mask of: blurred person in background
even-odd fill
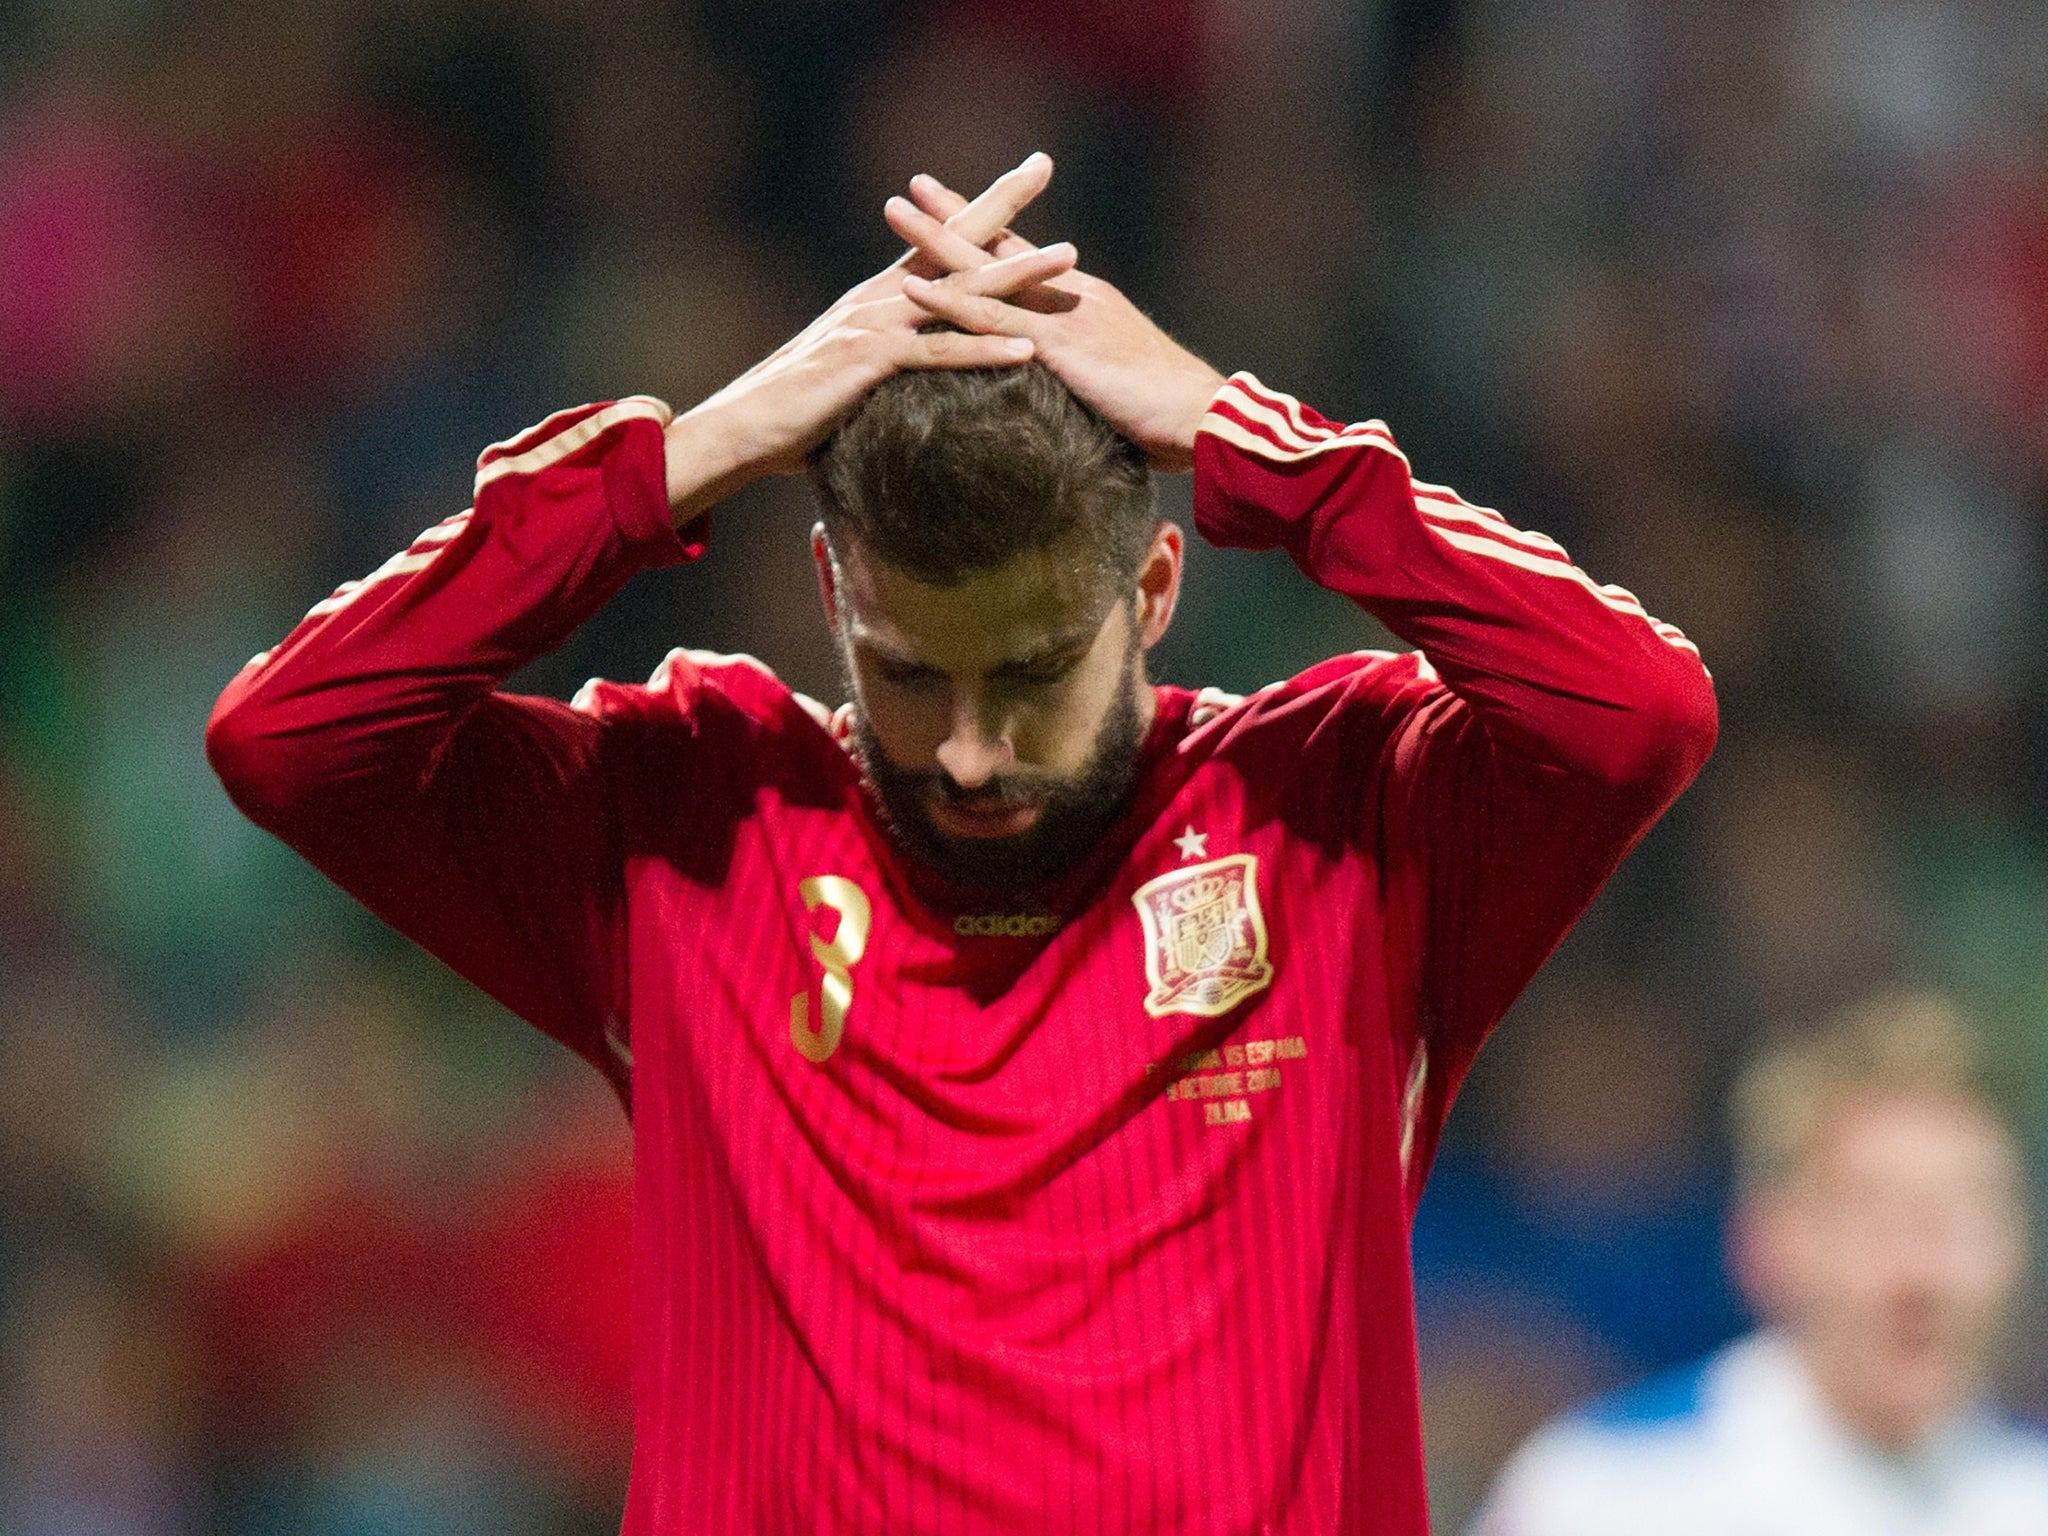
[[[1473,1530],[1482,1536],[2023,1536],[2048,1530],[2048,1439],[2002,1417],[1988,1399],[1993,1353],[2023,1270],[2025,1241],[2020,1148],[1979,1072],[1970,1035],[1952,1007],[1933,994],[1887,993],[1864,1003],[1818,1034],[1766,1050],[1737,1085],[1734,1112],[1740,1197],[1731,1225],[1736,1274],[1765,1326],[1698,1363],[1602,1399],[1539,1432],[1508,1464]]]
[[[1347,1531],[1405,1536],[1426,1530],[1407,1228],[1452,1098],[1482,1040],[1628,851],[1699,769],[1717,730],[1713,689],[1690,641],[1619,588],[1594,584],[1553,542],[1412,476],[1381,422],[1341,425],[1241,373],[1226,381],[1058,247],[1034,248],[1003,228],[1051,176],[1037,155],[971,205],[924,176],[887,213],[912,250],[739,380],[681,417],[646,396],[565,412],[482,455],[475,504],[330,598],[234,679],[208,723],[208,753],[240,805],[388,920],[605,1072],[635,1115],[636,1447],[627,1530]],[[594,682],[571,705],[499,691],[505,677],[589,619],[637,570],[701,553],[709,508],[743,483],[810,468],[823,512],[812,549],[853,702],[828,712],[748,658],[673,651],[644,689]],[[1143,659],[1173,616],[1184,543],[1152,503],[1150,469],[1193,470],[1197,528],[1223,546],[1278,548],[1418,649],[1342,655],[1248,698],[1149,685]]]

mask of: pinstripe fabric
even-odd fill
[[[1444,1113],[1477,1045],[1633,841],[1694,773],[1713,735],[1712,697],[1689,643],[1500,518],[1415,483],[1382,426],[1339,427],[1244,375],[1225,387],[1197,444],[1197,522],[1217,542],[1279,546],[1428,653],[1342,656],[1242,701],[1164,688],[1124,819],[1057,888],[977,909],[893,852],[829,718],[750,660],[677,651],[644,688],[594,682],[569,706],[497,692],[500,679],[591,614],[637,568],[694,553],[665,523],[659,401],[569,411],[484,455],[474,513],[443,524],[373,579],[344,589],[231,683],[209,728],[209,751],[238,802],[378,912],[613,1077],[635,1116],[635,1455],[626,1524],[631,1533],[962,1532],[1414,1533],[1426,1528],[1406,1228]]]

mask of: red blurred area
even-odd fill
[[[399,1392],[405,1380],[422,1374],[464,1380],[489,1398],[500,1420],[525,1440],[530,1453],[581,1479],[619,1472],[630,1441],[630,1172],[618,1157],[616,1114],[578,1101],[494,1151],[493,1164],[472,1181],[440,1187],[426,1206],[405,1190],[357,1185],[288,1208],[284,1222],[247,1243],[195,1262],[182,1277],[204,1396],[223,1431],[251,1445],[286,1445],[317,1416],[338,1362],[346,1362],[355,1388]]]

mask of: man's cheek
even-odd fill
[[[921,772],[930,770],[945,734],[944,712],[937,708],[920,706],[916,701],[880,697],[875,690],[869,690],[861,703],[875,741],[891,764],[905,771]]]
[[[1058,695],[1020,713],[1013,740],[1019,762],[1037,767],[1056,778],[1073,778],[1085,770],[1093,758],[1112,700],[1110,687],[1092,677],[1060,691]]]

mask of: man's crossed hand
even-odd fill
[[[1026,338],[925,330],[931,315],[901,291],[906,275],[950,273],[913,249],[888,268],[851,289],[800,333],[712,396],[671,422],[667,435],[667,489],[677,526],[755,478],[800,471],[808,454],[858,399],[887,375],[906,368],[969,368],[1013,365],[1031,357],[1032,343]],[[950,232],[985,258],[973,272],[945,280],[974,283],[978,296],[1006,296],[1072,268],[1076,257],[1070,244],[1038,249],[1008,234],[1006,226],[1048,184],[1050,159],[1036,154],[949,215]]]
[[[1179,473],[1191,464],[1195,429],[1224,380],[1218,372],[1171,339],[1113,285],[1072,268],[1029,289],[1000,289],[990,286],[991,269],[1022,254],[992,254],[973,245],[952,224],[971,204],[929,175],[911,181],[912,199],[891,198],[884,207],[889,226],[926,260],[901,277],[902,292],[930,315],[973,334],[1028,339],[1039,357],[1075,394],[1143,450],[1156,468]],[[941,266],[951,275],[934,280],[927,268]],[[1003,250],[1017,252],[1018,240]]]
[[[730,384],[675,420],[667,431],[667,481],[673,517],[679,526],[754,478],[800,471],[808,454],[866,392],[890,373],[909,368],[970,368],[1014,365],[1037,355],[1081,398],[1145,451],[1156,467],[1177,472],[1190,463],[1195,427],[1223,379],[1170,339],[1111,285],[1076,271],[1076,250],[1065,242],[1040,249],[1010,232],[1008,225],[1050,182],[1050,158],[1036,153],[970,202],[927,175],[913,179],[910,199],[891,198],[884,214],[910,248],[895,264],[853,288],[808,327]],[[958,329],[928,329],[936,319]]]

